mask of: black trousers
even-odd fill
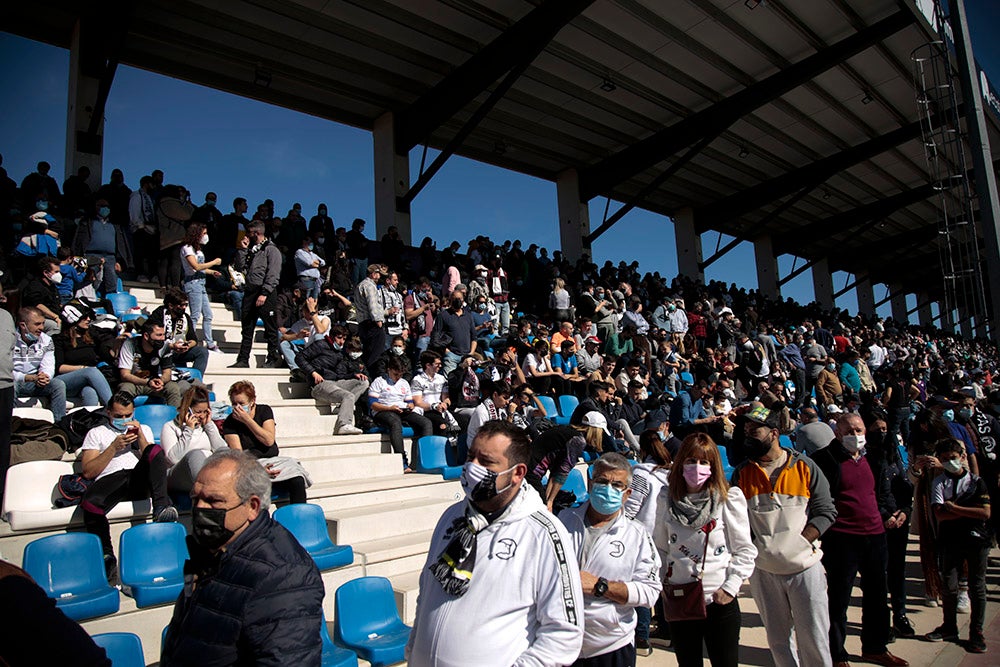
[[[130,470],[120,470],[105,476],[95,481],[84,494],[81,501],[84,523],[87,532],[97,535],[101,541],[105,555],[114,554],[106,513],[121,501],[152,498],[154,510],[171,504],[167,491],[167,473],[169,464],[161,447],[156,444],[150,444],[143,450],[135,467]]]
[[[258,307],[255,303],[262,292],[262,286],[246,284],[242,304],[241,322],[242,328],[241,346],[238,355],[238,361],[249,362],[252,345],[258,319],[263,320],[267,347],[267,359],[272,360],[281,359],[278,341],[278,332],[275,313],[276,301],[276,294],[271,292],[262,306]]]
[[[403,422],[412,427],[414,432],[414,442],[425,436],[432,434],[432,424],[427,418],[414,412],[397,413],[390,411],[381,411],[374,414],[373,418],[374,422],[388,429],[392,449],[395,453],[403,455],[404,465],[408,466],[410,459],[405,450],[402,432]]]
[[[741,626],[741,615],[738,598],[723,606],[713,602],[707,605],[707,616],[705,620],[672,622],[669,623],[673,649],[679,667],[699,667],[703,666],[702,643],[707,649],[711,667],[737,667],[739,660],[739,638]]]
[[[905,566],[906,552],[909,536],[910,521],[908,520],[899,528],[887,530],[886,534],[887,548],[887,586],[890,596],[893,615],[898,617],[906,614],[906,583]]]
[[[370,377],[374,378],[378,376],[375,370],[375,364],[380,355],[386,350],[387,337],[385,326],[378,326],[376,322],[371,320],[367,320],[359,323],[358,328],[358,333],[362,343],[363,349],[363,361],[369,372]]]
[[[823,564],[827,572],[830,625],[830,646],[833,662],[847,661],[849,656],[845,648],[847,629],[847,610],[850,604],[852,590],[856,576],[860,573],[860,586],[862,590],[862,625],[861,630],[862,652],[868,654],[878,654],[886,652],[890,626],[890,611],[887,602],[887,587],[886,580],[888,551],[885,533],[874,535],[854,535],[828,529],[823,538]]]
[[[13,386],[0,390],[0,507],[2,504],[5,487],[6,472],[10,464],[11,451],[10,444],[12,413],[14,405],[14,388]]]
[[[573,665],[573,667],[635,667],[636,663],[636,651],[634,643],[623,646],[619,649],[588,658],[579,658]]]

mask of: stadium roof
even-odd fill
[[[569,167],[579,171],[582,194],[628,201],[647,190],[639,206],[668,215],[693,207],[700,231],[714,230],[744,238],[770,232],[777,250],[811,260],[828,257],[833,271],[868,272],[875,282],[901,281],[909,290],[941,295],[943,278],[936,248],[940,204],[931,188],[919,128],[911,52],[936,36],[921,11],[930,0],[489,0],[149,0],[142,2],[42,1],[7,3],[5,30],[67,48],[78,16],[99,35],[99,57],[368,129],[387,111],[396,111],[398,150],[445,147],[512,69],[511,86],[456,150],[462,156],[552,180]],[[1000,157],[998,109],[987,109],[994,160]]]

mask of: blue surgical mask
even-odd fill
[[[325,237],[318,237],[316,242],[322,245],[325,243]]]
[[[314,245],[313,243],[309,243],[307,247],[310,252],[312,252],[314,249]]]
[[[38,341],[39,337],[37,334],[30,333],[26,329],[22,329],[22,336],[25,342],[32,344]]]
[[[111,211],[109,206],[102,206],[98,208],[98,214],[101,218],[105,218],[109,217]]]
[[[960,409],[959,413],[962,417],[966,419],[970,419],[973,415],[974,411],[972,408],[966,408],[968,407]]]
[[[592,488],[590,495],[590,503],[594,510],[603,515],[611,515],[621,509],[623,500],[624,491],[617,489],[609,484],[601,484],[595,483]]]
[[[48,209],[48,201],[44,200],[40,200],[36,202],[36,208],[39,210],[43,211]]]
[[[114,418],[111,422],[112,428],[118,431],[123,432],[127,429],[127,425],[130,419],[126,418]]]
[[[948,422],[953,422],[955,417],[955,413],[953,409],[947,409],[942,411],[941,415],[944,420]]]

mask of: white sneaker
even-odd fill
[[[213,341],[207,344],[206,343],[206,348],[211,352],[220,352],[220,349],[218,345],[215,341]]]
[[[938,602],[937,598],[930,596],[926,596],[924,602],[925,606],[930,608],[934,608],[938,607]]]
[[[335,430],[335,435],[360,435],[364,433],[361,429],[353,425],[345,424],[340,424]]]
[[[967,614],[971,612],[971,602],[967,591],[960,591],[958,595],[956,611],[961,614]]]

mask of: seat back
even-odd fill
[[[162,404],[147,404],[136,407],[134,413],[134,419],[144,425],[148,426],[152,432],[156,443],[160,442],[162,429],[164,425],[175,418],[177,414],[177,409],[173,406]]]
[[[306,503],[290,504],[277,509],[273,514],[273,518],[295,536],[301,546],[308,551],[333,546],[333,543],[329,536],[327,524],[323,510],[320,506]]]
[[[138,303],[137,298],[131,294],[123,292],[107,293],[106,298],[112,305],[116,314],[120,316],[131,309],[137,307]]]
[[[131,527],[122,533],[119,548],[121,581],[126,584],[152,583],[159,578],[168,579],[175,579],[183,577],[183,565],[189,554],[186,544],[186,530],[181,523],[145,523]]]
[[[141,640],[137,635],[125,632],[112,632],[93,635],[92,639],[97,645],[105,649],[107,656],[111,661],[113,667],[145,667],[145,660]]]
[[[419,471],[440,469],[448,466],[446,451],[447,441],[446,437],[430,435],[420,438],[417,444],[418,457],[417,468]]]
[[[793,449],[793,444],[790,437],[785,434],[779,434],[779,442],[781,446],[789,449]]]
[[[547,418],[551,419],[559,415],[559,413],[554,399],[550,396],[536,395],[546,412]]]
[[[572,415],[575,410],[579,405],[579,399],[573,395],[561,395],[558,397],[559,405],[559,411],[561,416],[568,418]]]
[[[680,372],[679,377],[684,386],[692,386],[694,383],[694,379],[693,374],[687,371],[682,371],[684,372]]]
[[[41,407],[15,407],[13,410],[13,415],[25,419],[32,419],[46,421],[50,423],[54,423],[54,415],[51,410]]]
[[[61,475],[74,473],[72,463],[64,461],[31,461],[12,466],[7,470],[3,506],[4,518],[12,511],[40,511],[52,509],[56,486]]]
[[[357,645],[366,641],[373,633],[382,635],[403,625],[398,614],[391,583],[387,578],[367,576],[355,579],[340,586],[335,592],[335,635],[338,640],[349,645]]]
[[[87,591],[100,590],[108,587],[104,566],[103,555],[99,538],[94,534],[73,532],[55,535],[38,539],[25,546],[23,554],[23,567],[45,591],[49,597],[57,599],[67,593],[78,595]]]
[[[573,492],[577,500],[576,505],[582,504],[589,496],[587,489],[587,485],[582,474],[578,469],[574,468],[569,474],[568,477],[561,490]]]
[[[723,468],[724,474],[727,480],[730,479],[735,469],[729,462],[727,448],[722,445],[717,445]]]

